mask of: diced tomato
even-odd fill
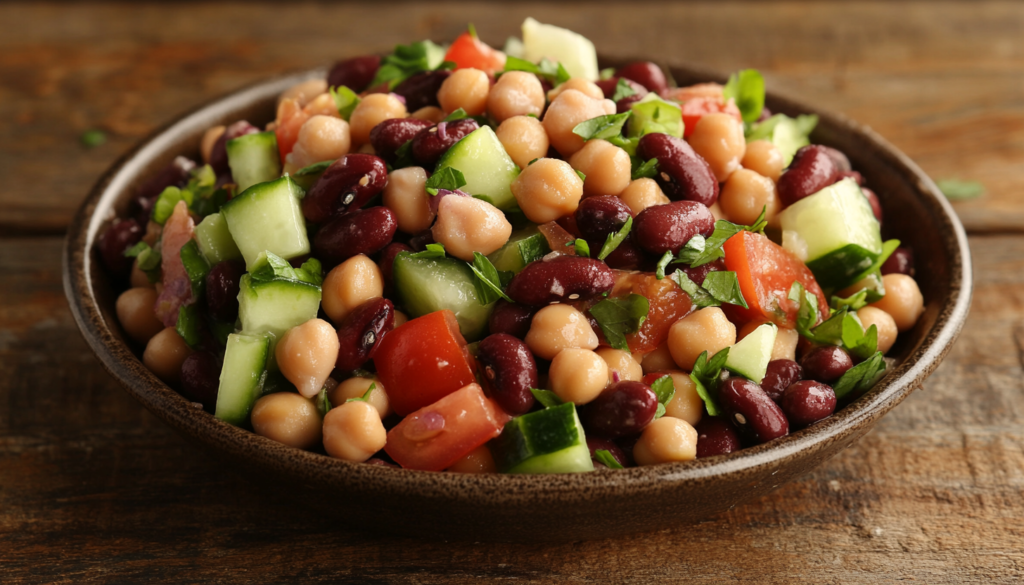
[[[406,417],[388,433],[385,451],[404,468],[433,471],[444,470],[469,453],[500,434],[505,424],[512,418],[492,401],[486,397],[478,384],[471,383]]]
[[[459,36],[451,45],[444,59],[455,63],[457,68],[474,68],[492,74],[503,69],[505,65],[505,55],[489,46],[467,31]]]
[[[277,142],[282,162],[293,149],[302,126],[311,116],[300,107],[297,101],[285,98],[278,106],[275,131]]]
[[[727,101],[714,97],[695,97],[682,103],[681,107],[684,124],[684,137],[689,137],[693,132],[698,122],[704,115],[714,113],[724,113],[734,116],[737,120],[742,121],[741,113],[732,98]]]
[[[575,249],[569,244],[575,241],[575,237],[560,224],[556,221],[552,221],[538,226],[540,233],[544,235],[551,251],[561,254],[566,254],[575,255]]]
[[[792,253],[771,241],[763,235],[745,231],[741,231],[726,241],[723,247],[726,267],[737,274],[742,294],[748,305],[748,309],[733,305],[724,306],[730,318],[736,322],[743,323],[758,319],[771,321],[782,327],[794,329],[800,304],[787,298],[794,281],[799,281],[806,290],[817,296],[820,315],[827,315],[829,310],[827,300],[811,272],[802,261]]]
[[[449,310],[441,310],[411,320],[388,333],[382,338],[374,357],[378,375],[387,392],[391,407],[400,415],[405,416],[446,396],[475,381],[475,362],[468,352],[466,341],[460,333],[456,316]]]
[[[161,267],[163,287],[157,299],[155,313],[165,326],[171,327],[176,324],[180,307],[190,302],[192,296],[190,280],[180,257],[181,248],[192,239],[195,225],[185,201],[178,201],[162,230],[161,245]]]

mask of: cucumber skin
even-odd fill
[[[282,167],[275,132],[263,132],[243,136],[227,141],[226,146],[227,155],[233,178],[239,190],[243,191],[253,185],[275,179],[281,176]]]
[[[270,333],[278,338],[289,329],[316,317],[321,301],[321,289],[313,284],[298,281],[278,280],[253,284],[250,275],[246,274],[241,278],[239,298],[239,315],[243,333],[250,334]]]
[[[411,319],[444,309],[449,309],[456,315],[462,335],[470,342],[478,340],[487,334],[488,319],[496,303],[481,305],[477,299],[474,281],[476,277],[466,263],[454,258],[413,258],[410,253],[404,252],[396,256],[393,266],[394,289]]]
[[[560,473],[593,471],[593,465],[582,427],[573,403],[566,403],[561,405],[523,415],[508,422],[500,435],[492,441],[490,448],[498,469],[505,473]]]
[[[221,373],[215,410],[215,417],[236,426],[243,426],[247,422],[254,403],[260,397],[269,353],[270,337],[265,335],[257,335],[229,334]]]
[[[269,251],[288,260],[311,252],[304,216],[301,211],[300,200],[304,193],[298,185],[287,176],[273,181],[254,185],[226,203],[220,210],[227,224],[230,234],[246,261],[247,269],[251,269],[260,252]]]

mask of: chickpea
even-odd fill
[[[568,163],[559,159],[541,158],[524,169],[511,184],[511,190],[523,212],[530,221],[539,224],[547,223],[574,212],[578,206],[583,194],[583,182]]]
[[[349,120],[352,145],[362,145],[368,143],[370,131],[379,123],[389,119],[406,117],[407,113],[405,104],[394,95],[379,93],[365,96],[352,112]]]
[[[799,333],[793,329],[779,328],[777,332],[775,342],[772,350],[771,359],[775,360],[779,359],[796,360],[796,351],[800,338]]]
[[[664,416],[651,422],[644,430],[633,449],[634,459],[639,466],[679,461],[688,461],[696,458],[696,448],[698,435],[694,427],[685,421],[668,416]]]
[[[767,140],[757,140],[746,144],[746,151],[741,162],[742,166],[755,172],[777,183],[784,166],[784,162],[781,152],[773,143]]]
[[[133,262],[130,277],[130,283],[133,288],[144,288],[155,289],[155,283],[151,283],[145,273],[139,268],[137,259]]]
[[[600,116],[614,114],[616,110],[615,103],[610,100],[592,98],[577,90],[569,89],[561,93],[548,107],[543,119],[543,124],[550,142],[563,157],[569,157],[584,146],[583,138],[573,133],[573,128],[581,122]]]
[[[884,275],[882,279],[885,290],[885,297],[868,306],[879,308],[889,314],[893,319],[900,333],[912,329],[919,318],[924,312],[923,297],[915,280],[911,276],[895,273]]]
[[[207,130],[202,137],[200,147],[202,156],[204,163],[209,164],[214,146],[226,130],[226,127],[222,125],[218,125]]]
[[[135,287],[127,290],[118,297],[116,304],[116,311],[119,322],[130,338],[139,343],[146,343],[164,329],[164,325],[156,316],[154,309],[158,295],[154,288]]]
[[[597,398],[609,382],[609,367],[605,360],[595,352],[588,349],[569,348],[560,350],[550,364],[548,383],[553,392],[564,401],[580,405],[586,404]]]
[[[394,328],[396,328],[407,322],[408,322],[409,318],[406,314],[400,311],[396,310],[394,312]]]
[[[675,363],[668,348],[667,342],[660,345],[654,350],[645,355],[641,364],[644,373],[646,374],[671,370],[677,368]]]
[[[615,146],[604,140],[596,139],[586,142],[583,147],[569,158],[570,165],[576,170],[582,172],[586,176],[583,187],[585,195],[619,195],[629,186],[631,179],[631,164],[629,155],[621,148]]]
[[[571,89],[579,91],[591,98],[598,99],[604,99],[604,92],[594,83],[583,78],[571,78],[557,87],[549,91],[547,95],[548,101],[554,101],[563,92]]]
[[[178,333],[174,327],[167,327],[152,337],[147,344],[143,354],[143,362],[145,366],[167,384],[177,383],[180,379],[181,367],[185,359],[193,352]]]
[[[461,107],[470,116],[476,116],[482,114],[486,109],[488,96],[490,89],[490,80],[487,74],[480,70],[472,68],[463,68],[454,71],[442,84],[437,94],[437,98],[442,109],[446,112],[453,112]]]
[[[725,215],[722,210],[717,200],[708,208],[716,222],[717,220],[725,219]]]
[[[653,206],[666,204],[670,203],[670,199],[664,194],[657,182],[649,178],[642,178],[631,181],[619,196],[629,207],[634,216],[638,215],[643,210]]]
[[[525,338],[526,344],[535,355],[543,359],[552,360],[560,351],[570,348],[596,349],[600,341],[584,315],[572,306],[564,304],[553,304],[543,308],[534,315],[530,328]]]
[[[430,228],[436,216],[430,207],[430,196],[425,189],[427,174],[425,170],[419,167],[409,167],[395,170],[390,173],[382,196],[384,205],[391,209],[395,213],[399,230],[411,234]]]
[[[436,123],[443,121],[446,116],[445,112],[436,106],[426,106],[417,110],[409,116],[413,118],[427,120]]]
[[[344,403],[349,399],[362,397],[373,383],[374,389],[368,397],[367,402],[374,406],[383,420],[392,412],[388,398],[384,387],[378,378],[352,377],[341,382],[328,392],[328,397],[332,404],[336,406]]]
[[[516,165],[523,169],[527,168],[531,161],[546,156],[549,145],[547,134],[539,119],[527,116],[514,116],[503,121],[495,132],[499,140]]]
[[[360,154],[376,155],[376,151],[371,143],[366,143],[359,147],[359,148],[356,152]]]
[[[447,253],[463,260],[474,261],[474,251],[486,255],[499,249],[507,242],[512,231],[512,227],[502,212],[489,203],[472,197],[446,196],[439,202],[437,220],[431,231],[435,241],[444,245]]]
[[[665,406],[667,416],[682,420],[691,425],[695,425],[702,419],[704,408],[704,401],[697,392],[696,385],[686,372],[672,371],[667,374],[671,376],[675,391],[673,397]]]
[[[865,332],[873,325],[876,327],[877,335],[877,349],[885,354],[889,351],[895,342],[897,337],[898,331],[896,323],[892,316],[883,310],[873,306],[866,306],[857,311],[857,315]]]
[[[880,274],[870,274],[859,280],[855,283],[837,292],[836,295],[842,298],[847,298],[865,289],[872,290],[876,290],[884,287]]]
[[[545,106],[545,97],[543,88],[537,76],[531,73],[519,71],[513,71],[502,74],[490,90],[487,100],[487,110],[491,117],[500,123],[514,116],[532,114],[539,117]]]
[[[300,107],[304,107],[316,97],[327,92],[328,88],[326,80],[322,79],[311,79],[292,86],[281,94],[278,99],[279,104],[283,99],[292,99],[296,101]]]
[[[254,405],[251,415],[252,426],[255,433],[289,446],[301,449],[310,449],[322,440],[322,419],[313,401],[300,395],[289,392],[278,392],[261,397]]]
[[[340,118],[336,103],[334,99],[330,94],[325,92],[315,97],[303,108],[303,112],[311,116],[322,115],[336,118]]]
[[[350,128],[348,123],[340,118],[317,115],[308,119],[301,127],[293,151],[287,156],[286,167],[297,170],[318,162],[335,160],[347,154],[351,146]]]
[[[682,369],[691,371],[701,352],[708,351],[708,360],[717,352],[736,343],[736,327],[727,318],[719,307],[707,307],[696,311],[679,320],[670,328],[667,343],[674,361]]]
[[[707,161],[719,182],[724,182],[733,172],[739,168],[746,151],[746,143],[741,122],[731,115],[722,113],[713,113],[700,117],[688,142],[698,154]]]
[[[383,296],[383,279],[379,267],[367,256],[360,254],[347,260],[330,271],[322,282],[322,309],[335,324],[340,323],[348,313],[367,300]]]
[[[782,206],[777,194],[775,183],[768,178],[748,169],[740,168],[731,174],[722,187],[718,203],[729,221],[745,225],[751,225],[756,221],[763,209],[766,218],[769,222],[776,216]]]
[[[323,444],[328,454],[333,457],[353,462],[364,462],[385,446],[387,435],[377,410],[364,400],[343,403],[331,409],[323,419]]]
[[[595,353],[607,363],[608,371],[607,381],[609,384],[619,381],[640,381],[643,376],[643,371],[641,366],[633,357],[630,353],[620,350],[612,348],[600,348]],[[616,373],[618,377],[617,381],[615,378]]]
[[[460,473],[497,473],[497,467],[490,451],[485,445],[481,445],[451,465],[446,471]]]
[[[322,319],[314,318],[285,332],[276,345],[275,354],[277,364],[285,378],[294,384],[303,397],[310,398],[316,396],[335,367],[340,347],[339,339],[334,327]]]

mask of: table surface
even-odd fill
[[[477,582],[513,579],[530,582],[777,582],[781,583],[1018,582],[1024,577],[1024,441],[1022,379],[1024,353],[1024,119],[1024,9],[1015,2],[752,2],[685,3],[409,3],[388,10],[360,5],[0,3],[0,177],[0,291],[0,579],[3,583],[108,581],[327,582]],[[608,54],[667,55],[666,59],[729,71],[752,66],[764,72],[769,88],[838,111],[871,126],[915,160],[931,177],[980,180],[988,194],[955,205],[971,237],[976,281],[973,308],[959,342],[934,375],[862,440],[810,474],[763,498],[700,524],[613,540],[556,545],[480,545],[367,536],[301,511],[286,493],[266,496],[186,442],[122,392],[82,341],[63,298],[59,257],[64,228],[91,184],[115,159],[162,123],[215,96],[277,73],[302,69],[419,38],[452,39],[471,21],[484,39],[499,45],[526,15],[581,31]],[[109,142],[89,150],[78,142],[82,131],[105,130]]]

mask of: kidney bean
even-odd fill
[[[617,462],[624,467],[630,466],[631,464],[624,451],[615,443],[609,440],[596,437],[587,437],[586,440],[591,457],[595,465],[604,465],[595,458],[596,450],[607,450]]]
[[[302,200],[302,211],[307,220],[314,223],[324,223],[333,216],[359,209],[372,198],[382,191],[387,182],[387,166],[384,160],[377,156],[366,154],[349,154],[340,158],[328,167]]]
[[[847,156],[841,151],[832,147],[821,145],[818,146],[826,153],[833,162],[837,170],[843,173],[856,172],[852,170],[852,166]]]
[[[582,200],[576,210],[574,216],[576,228],[583,238],[589,241],[604,242],[608,235],[618,231],[632,215],[630,208],[623,200],[616,196],[610,195],[591,196]]]
[[[705,278],[710,272],[727,270],[724,260],[718,259],[695,268],[692,268],[686,265],[670,264],[666,271],[668,273],[674,272],[678,266],[691,280],[699,285],[703,285]]]
[[[386,290],[391,287],[393,280],[393,265],[395,257],[400,253],[404,251],[412,252],[414,250],[409,246],[399,242],[393,242],[385,247],[381,253],[377,263],[382,275]]]
[[[633,80],[622,77],[614,77],[604,80],[600,80],[594,83],[603,91],[605,99],[613,99],[620,79],[626,83],[635,92],[633,95],[638,96],[638,100],[650,92],[647,88]]]
[[[709,209],[703,204],[693,201],[676,201],[668,204],[649,207],[637,215],[631,230],[634,242],[643,250],[659,256],[670,250],[675,254],[691,239],[698,234],[708,237],[713,233],[715,220]]]
[[[372,254],[382,249],[391,242],[397,229],[397,220],[395,214],[387,207],[378,206],[359,210],[337,217],[325,225],[316,233],[313,243],[314,255],[326,264],[332,266],[359,254]]]
[[[375,54],[347,59],[337,62],[328,73],[327,80],[328,86],[333,87],[345,86],[357,93],[361,92],[367,88],[376,75],[379,68],[381,58]]]
[[[752,440],[763,443],[788,434],[789,430],[789,423],[779,407],[756,383],[734,375],[722,383],[719,392],[719,401],[729,415],[730,419],[740,430],[749,434]]]
[[[524,339],[529,330],[535,309],[524,305],[513,303],[500,299],[489,317],[488,326],[490,334],[507,334],[520,339]]]
[[[432,169],[443,154],[463,137],[479,128],[477,121],[471,118],[466,118],[450,122],[442,122],[437,125],[421,130],[412,140],[412,153],[415,160],[425,168]]]
[[[651,62],[633,62],[619,69],[616,73],[619,76],[636,82],[648,89],[649,91],[659,93],[667,89],[668,85],[666,77],[664,73],[659,66]]]
[[[437,94],[445,80],[453,73],[447,70],[422,71],[411,76],[394,88],[394,93],[405,98],[407,111],[414,112],[423,107],[440,105],[437,98]]]
[[[98,241],[97,246],[104,265],[110,273],[119,277],[127,276],[132,267],[133,259],[124,256],[125,251],[139,242],[145,236],[145,231],[140,223],[133,219],[123,219],[112,223],[106,230]]]
[[[383,336],[394,327],[394,305],[390,300],[379,297],[366,301],[357,307],[342,320],[337,330],[340,347],[335,367],[339,370],[350,371],[358,369],[372,358]]]
[[[840,171],[837,175],[837,181],[847,178],[852,178],[859,186],[863,186],[866,183],[862,174],[856,171]]]
[[[396,151],[408,141],[413,139],[419,132],[434,125],[431,121],[414,118],[394,118],[383,121],[373,128],[370,133],[370,143],[374,148],[376,155],[382,158],[389,163],[394,163],[396,159]]]
[[[537,366],[532,354],[524,342],[509,334],[500,333],[488,336],[479,342],[477,358],[483,367],[484,376],[490,388],[492,397],[502,409],[513,416],[524,414],[533,407],[535,399],[530,390],[538,386],[538,377]]]
[[[591,432],[598,436],[611,439],[638,433],[654,419],[658,404],[657,397],[648,385],[635,381],[621,381],[608,386],[598,397],[580,409],[580,417],[588,436]]]
[[[780,404],[790,423],[795,427],[804,427],[819,421],[833,414],[836,407],[837,399],[833,389],[829,386],[819,382],[807,380],[797,382],[786,388]]]
[[[244,263],[239,260],[227,260],[214,265],[206,277],[206,302],[209,313],[216,319],[225,322],[234,323],[238,316],[239,306],[238,297],[240,290],[240,279],[246,273]]]
[[[824,146],[818,145],[807,145],[798,150],[788,168],[780,177],[777,183],[778,194],[784,205],[790,205],[801,199],[813,194],[836,182],[839,171],[835,163]]]
[[[880,201],[876,193],[872,190],[862,186],[861,190],[863,194],[867,199],[871,207],[873,214],[880,224],[883,220],[883,214]]]
[[[639,102],[643,97],[635,93],[634,95],[625,97],[616,102],[616,113],[621,114],[630,111],[633,104]]]
[[[658,159],[658,174],[655,179],[661,187],[666,196],[673,200],[687,200],[694,201],[710,206],[717,201],[719,194],[719,184],[708,163],[683,139],[660,133],[652,133],[644,136],[638,141],[637,156],[645,161],[654,158]]]
[[[914,276],[915,271],[914,266],[914,259],[912,249],[902,246],[897,248],[883,264],[881,268],[881,275],[898,273],[910,276]]]
[[[767,395],[775,402],[779,402],[786,388],[802,379],[803,375],[803,368],[796,362],[792,360],[782,359],[770,361],[767,366],[766,373],[760,385]]]
[[[634,243],[631,237],[627,237],[620,245],[605,258],[605,263],[611,268],[619,270],[630,270],[639,269],[646,259],[645,255]],[[592,255],[596,257],[605,242],[603,239],[599,241],[588,241]]]
[[[211,151],[209,164],[218,177],[224,175],[230,176],[230,169],[226,149],[226,145],[227,141],[249,134],[259,133],[260,130],[245,120],[241,120],[234,123],[227,127],[215,143]]]
[[[697,458],[707,457],[731,453],[741,448],[740,438],[727,418],[721,417],[703,416],[694,428],[698,432],[697,451]]]
[[[550,303],[568,300],[585,299],[610,291],[614,285],[614,274],[606,264],[596,259],[565,255],[545,261],[536,261],[528,265],[513,278],[505,293],[516,302],[534,306],[542,306]]]
[[[206,411],[213,412],[216,405],[222,363],[219,357],[209,352],[203,351],[197,351],[186,357],[181,366],[181,394],[190,401],[201,403]]]
[[[827,383],[838,379],[848,370],[853,367],[853,360],[845,350],[837,346],[820,346],[810,350],[801,359],[800,364],[804,371],[804,379]]]

